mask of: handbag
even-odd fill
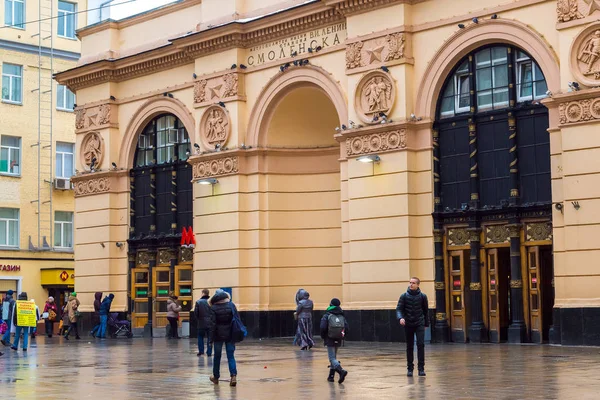
[[[240,318],[240,317],[233,303],[229,303],[233,313],[233,316],[231,328],[231,338],[232,342],[237,343],[242,342],[247,335],[247,330]]]
[[[55,320],[57,316],[56,312],[55,312],[51,309],[49,309],[48,314],[48,319],[49,321],[53,321]]]

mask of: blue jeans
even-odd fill
[[[108,315],[100,315],[100,327],[98,333],[98,337],[103,338],[107,337],[106,336],[107,328],[107,321]]]
[[[5,321],[7,324],[8,329],[7,330],[4,334],[2,338],[2,340],[8,343],[10,343],[10,338],[11,332],[10,334],[12,323],[12,322],[10,319]]]
[[[14,348],[18,348],[19,344],[20,338],[21,333],[23,333],[23,349],[27,349],[28,347],[29,336],[30,328],[28,327],[24,327],[16,326],[15,339],[13,346]]]
[[[337,353],[339,346],[327,346],[328,357],[330,362],[330,369],[337,369],[340,365],[339,361],[337,359]]]
[[[227,357],[228,361],[229,371],[231,376],[237,376],[236,362],[234,356],[235,348],[235,344],[231,342],[214,342],[214,348],[213,371],[213,376],[218,379],[220,376],[220,365],[223,345],[225,344]]]
[[[208,356],[211,356],[212,352],[212,346],[210,342],[210,330],[208,329],[204,329],[200,328],[199,330],[198,328],[198,352],[202,354],[204,353],[204,339],[206,336],[207,346],[206,352]]]

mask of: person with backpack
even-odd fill
[[[232,326],[234,322],[234,318],[237,314],[237,310],[234,304],[230,300],[229,294],[221,289],[217,289],[214,294],[209,303],[210,304],[211,330],[210,339],[213,345],[213,373],[209,380],[216,385],[219,383],[220,371],[220,365],[223,345],[225,345],[230,375],[230,386],[236,386],[237,382],[237,373],[236,362],[234,354],[235,350],[235,343],[232,334]]]
[[[206,353],[209,358],[212,354],[212,349],[210,337],[211,319],[211,315],[210,306],[208,301],[210,298],[208,289],[202,289],[202,297],[195,302],[194,314],[197,322],[198,336],[198,351],[197,356],[202,356],[204,353],[204,338],[206,337],[207,346]]]
[[[50,296],[47,301],[44,307],[43,314],[47,315],[45,319],[45,332],[48,338],[51,338],[53,334],[53,329],[54,323],[58,316],[58,308],[52,296]]]
[[[428,300],[426,295],[419,289],[420,279],[416,277],[411,277],[407,291],[401,295],[397,304],[396,315],[400,325],[404,326],[406,339],[407,369],[407,376],[412,378],[414,367],[414,337],[416,333],[417,339],[418,363],[418,376],[426,376],[424,368],[425,363],[424,344],[424,340],[425,328],[429,326],[428,313]]]
[[[349,371],[344,370],[337,358],[337,354],[338,350],[341,345],[348,330],[348,325],[341,307],[340,299],[334,298],[330,301],[330,305],[327,309],[320,322],[320,332],[321,336],[324,340],[324,344],[327,348],[330,365],[329,375],[327,379],[330,382],[334,382],[335,372],[339,374],[338,383],[343,383]]]

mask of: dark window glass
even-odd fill
[[[510,192],[509,163],[509,140],[508,123],[506,118],[477,123],[477,130],[478,158],[480,189],[480,202],[481,206],[488,205],[500,205],[502,200],[508,200]]]
[[[440,156],[441,197],[443,207],[451,209],[460,209],[462,204],[468,202],[470,197],[469,180],[470,173],[469,156],[469,144],[468,127],[465,121],[457,125],[447,124],[440,128]]]

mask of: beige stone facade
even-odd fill
[[[439,327],[462,330],[466,340],[471,328],[493,331],[496,282],[490,260],[496,247],[512,268],[510,287],[512,323],[521,322],[515,341],[534,341],[543,313],[533,303],[550,294],[538,292],[534,253],[549,251],[553,255],[552,296],[553,329],[556,343],[599,344],[586,335],[598,326],[598,274],[593,260],[600,249],[596,239],[600,224],[593,206],[599,204],[596,125],[600,55],[598,10],[585,8],[581,2],[568,0],[363,0],[267,1],[187,0],[121,21],[108,21],[79,30],[83,53],[78,66],[58,74],[58,80],[78,93],[76,129],[79,175],[74,179],[76,198],[76,289],[89,306],[96,290],[115,292],[114,308],[132,311],[135,286],[131,268],[149,268],[148,258],[119,245],[133,238],[130,177],[141,133],[156,116],[173,114],[190,137],[189,160],[193,183],[213,178],[212,185],[193,185],[193,231],[197,242],[192,260],[172,254],[172,265],[193,267],[193,299],[205,288],[231,287],[235,303],[245,312],[272,312],[294,309],[293,297],[299,287],[309,290],[318,309],[324,309],[332,297],[340,297],[345,308],[363,314],[362,325],[376,323],[380,311],[394,309],[411,276],[419,276]],[[509,57],[520,51],[540,69],[548,92],[541,91],[528,102],[518,99],[505,102],[518,114],[521,101],[549,125],[551,197],[536,215],[524,212],[518,221],[507,215],[473,226],[460,216],[434,227],[443,212],[435,184],[447,173],[435,152],[444,122],[440,112],[442,92],[463,59],[491,46],[507,46]],[[454,304],[452,263],[457,253],[471,275],[469,285],[459,279],[458,303]],[[509,111],[505,137],[515,140],[520,121]],[[518,175],[516,153],[510,144],[510,174]],[[575,316],[577,328],[561,326],[570,313]],[[471,101],[471,118],[495,118],[477,112]],[[378,156],[375,164],[356,161],[363,156]],[[479,179],[471,152],[471,181]],[[519,188],[510,186],[510,202],[519,197]],[[506,91],[522,84],[518,72]],[[479,193],[471,188],[470,201],[479,201]],[[469,131],[475,135],[475,120],[468,120]],[[396,322],[385,314],[388,327]],[[464,96],[480,96],[471,89]],[[91,157],[98,161],[90,172]],[[529,161],[520,156],[519,165]]]

